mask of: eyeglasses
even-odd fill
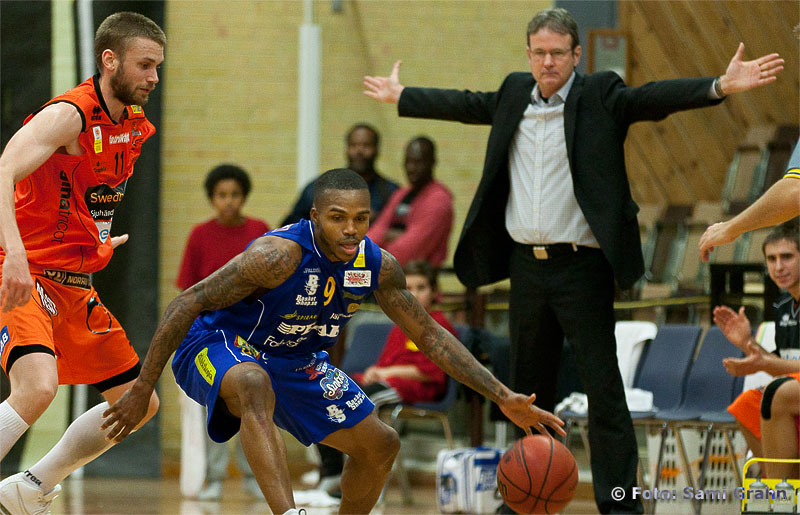
[[[112,321],[110,313],[105,308],[104,310],[108,318],[108,328],[103,331],[96,331],[92,329],[89,325],[89,319],[92,312],[94,308],[98,306],[103,306],[100,302],[96,297],[92,296],[87,303],[87,308],[86,325],[88,330],[92,333],[98,335],[102,335],[110,332],[112,325]]]
[[[541,49],[531,50],[531,56],[533,60],[538,61],[543,61],[548,54],[549,54],[554,61],[559,61],[564,59],[568,54],[572,54],[572,49],[555,49],[547,51]]]

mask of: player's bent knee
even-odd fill
[[[787,401],[792,392],[794,385],[799,384],[793,378],[787,377],[779,377],[771,382],[765,387],[761,404],[761,417],[765,420],[770,420],[773,412],[773,406],[782,404]]]
[[[21,410],[30,415],[34,415],[38,418],[47,408],[51,403],[55,397],[57,392],[57,384],[46,381],[37,381],[21,385],[13,389],[9,401],[14,406],[17,411]]]
[[[255,409],[267,408],[271,410],[274,405],[274,396],[270,379],[267,373],[262,369],[254,367],[249,367],[237,374],[235,381],[235,391],[242,409],[250,408]]]
[[[782,406],[789,410],[794,407],[797,408],[800,403],[800,382],[793,379],[791,380],[782,382],[775,393],[773,403],[773,407],[778,406]],[[797,409],[792,412],[796,413]]]
[[[380,454],[384,459],[390,462],[393,462],[400,449],[400,440],[399,436],[395,430],[389,426],[385,426],[385,429],[382,433],[377,446]]]

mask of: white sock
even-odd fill
[[[282,515],[305,515],[306,513],[306,509],[301,509],[293,508],[288,510]]]
[[[0,460],[2,460],[20,437],[29,427],[29,426],[20,416],[8,402],[6,401],[0,403]]]
[[[90,409],[72,422],[56,445],[40,460],[34,465],[29,468],[29,472],[41,482],[40,486],[44,492],[48,492],[57,484],[75,470],[88,463],[114,445],[111,441],[105,440],[106,432],[100,429],[103,420],[102,413],[109,408],[108,402],[103,402]]]

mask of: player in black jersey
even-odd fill
[[[762,246],[770,277],[778,287],[788,292],[776,302],[775,337],[776,350],[771,354],[753,341],[750,325],[742,307],[738,313],[723,305],[714,309],[714,320],[731,342],[746,353],[744,358],[728,358],[722,361],[730,374],[741,376],[763,371],[779,377],[763,389],[746,390],[727,408],[736,418],[750,448],[757,457],[788,458],[798,456],[798,435],[796,418],[800,413],[800,333],[798,326],[798,317],[800,293],[800,244],[797,227],[790,224],[777,227],[767,237]],[[797,477],[796,467],[786,464],[766,463],[768,477]]]

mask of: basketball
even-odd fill
[[[544,513],[553,514],[562,510],[573,498],[578,480],[578,472],[575,460],[570,451],[559,441],[544,435],[533,435],[517,440],[501,459],[498,468],[497,475],[498,489],[506,504],[516,512],[522,514]]]

